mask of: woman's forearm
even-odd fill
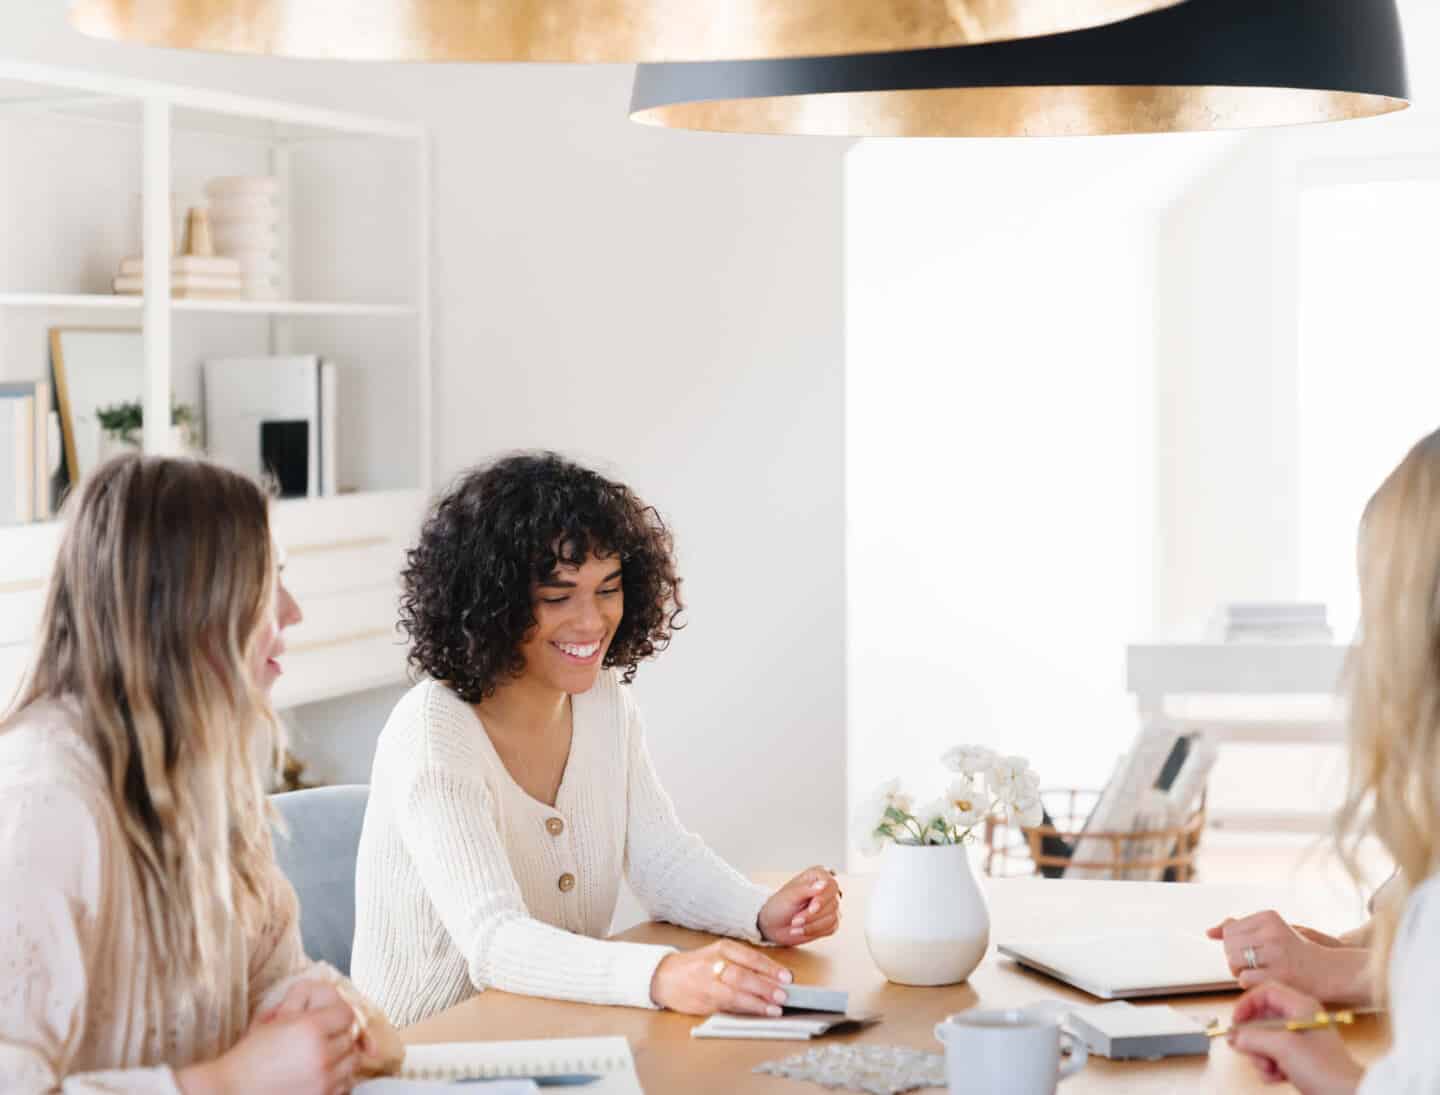
[[[530,917],[514,917],[503,924],[476,945],[468,960],[471,977],[477,988],[491,987],[514,993],[596,1004],[656,1007],[650,991],[657,966],[674,948],[599,940],[558,929]]]

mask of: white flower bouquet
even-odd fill
[[[964,844],[973,839],[973,831],[991,815],[1007,815],[1011,823],[1028,828],[1040,825],[1043,815],[1039,792],[1040,778],[1023,756],[1000,756],[986,747],[967,745],[950,748],[940,757],[942,765],[953,775],[944,795],[915,809],[912,797],[901,790],[898,778],[881,783],[860,805],[854,819],[855,841],[866,855],[878,854],[886,841],[909,845]]]

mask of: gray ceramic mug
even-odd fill
[[[974,1010],[949,1016],[935,1027],[935,1037],[944,1045],[949,1095],[1053,1095],[1060,1080],[1076,1073],[1085,1065],[1089,1055],[1084,1042],[1060,1028],[1053,1019],[1044,1019],[1016,1010]]]

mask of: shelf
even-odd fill
[[[173,302],[173,311],[187,312],[291,316],[386,317],[412,317],[418,313],[415,307],[407,305],[303,301],[259,300],[239,299],[231,300],[178,299]]]
[[[124,296],[113,294],[75,294],[32,292],[2,292],[0,296],[0,306],[63,309],[85,309],[139,311],[142,306],[142,298],[138,296]]]
[[[234,299],[213,300],[180,298],[172,301],[172,312],[275,316],[289,316],[401,318],[415,316],[418,310],[411,305],[316,301]],[[139,312],[143,306],[143,297],[139,295],[11,292],[0,294],[0,306],[35,308],[113,310]]]
[[[1131,645],[1126,650],[1127,688],[1145,703],[1167,695],[1328,695],[1336,692],[1350,646],[1343,643],[1234,642],[1230,643],[1178,643]]]
[[[38,110],[63,112],[81,121],[130,123],[145,102],[163,102],[174,108],[174,130],[276,142],[290,142],[338,137],[368,137],[423,142],[427,136],[423,127],[390,118],[367,117],[301,104],[258,98],[219,91],[49,66],[0,58],[0,110]]]

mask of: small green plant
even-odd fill
[[[143,404],[133,401],[128,401],[97,409],[96,416],[102,429],[124,443],[136,445],[140,444],[140,435],[143,428]],[[187,441],[193,440],[196,419],[194,409],[186,404],[172,404],[171,415],[171,426],[182,427]]]

